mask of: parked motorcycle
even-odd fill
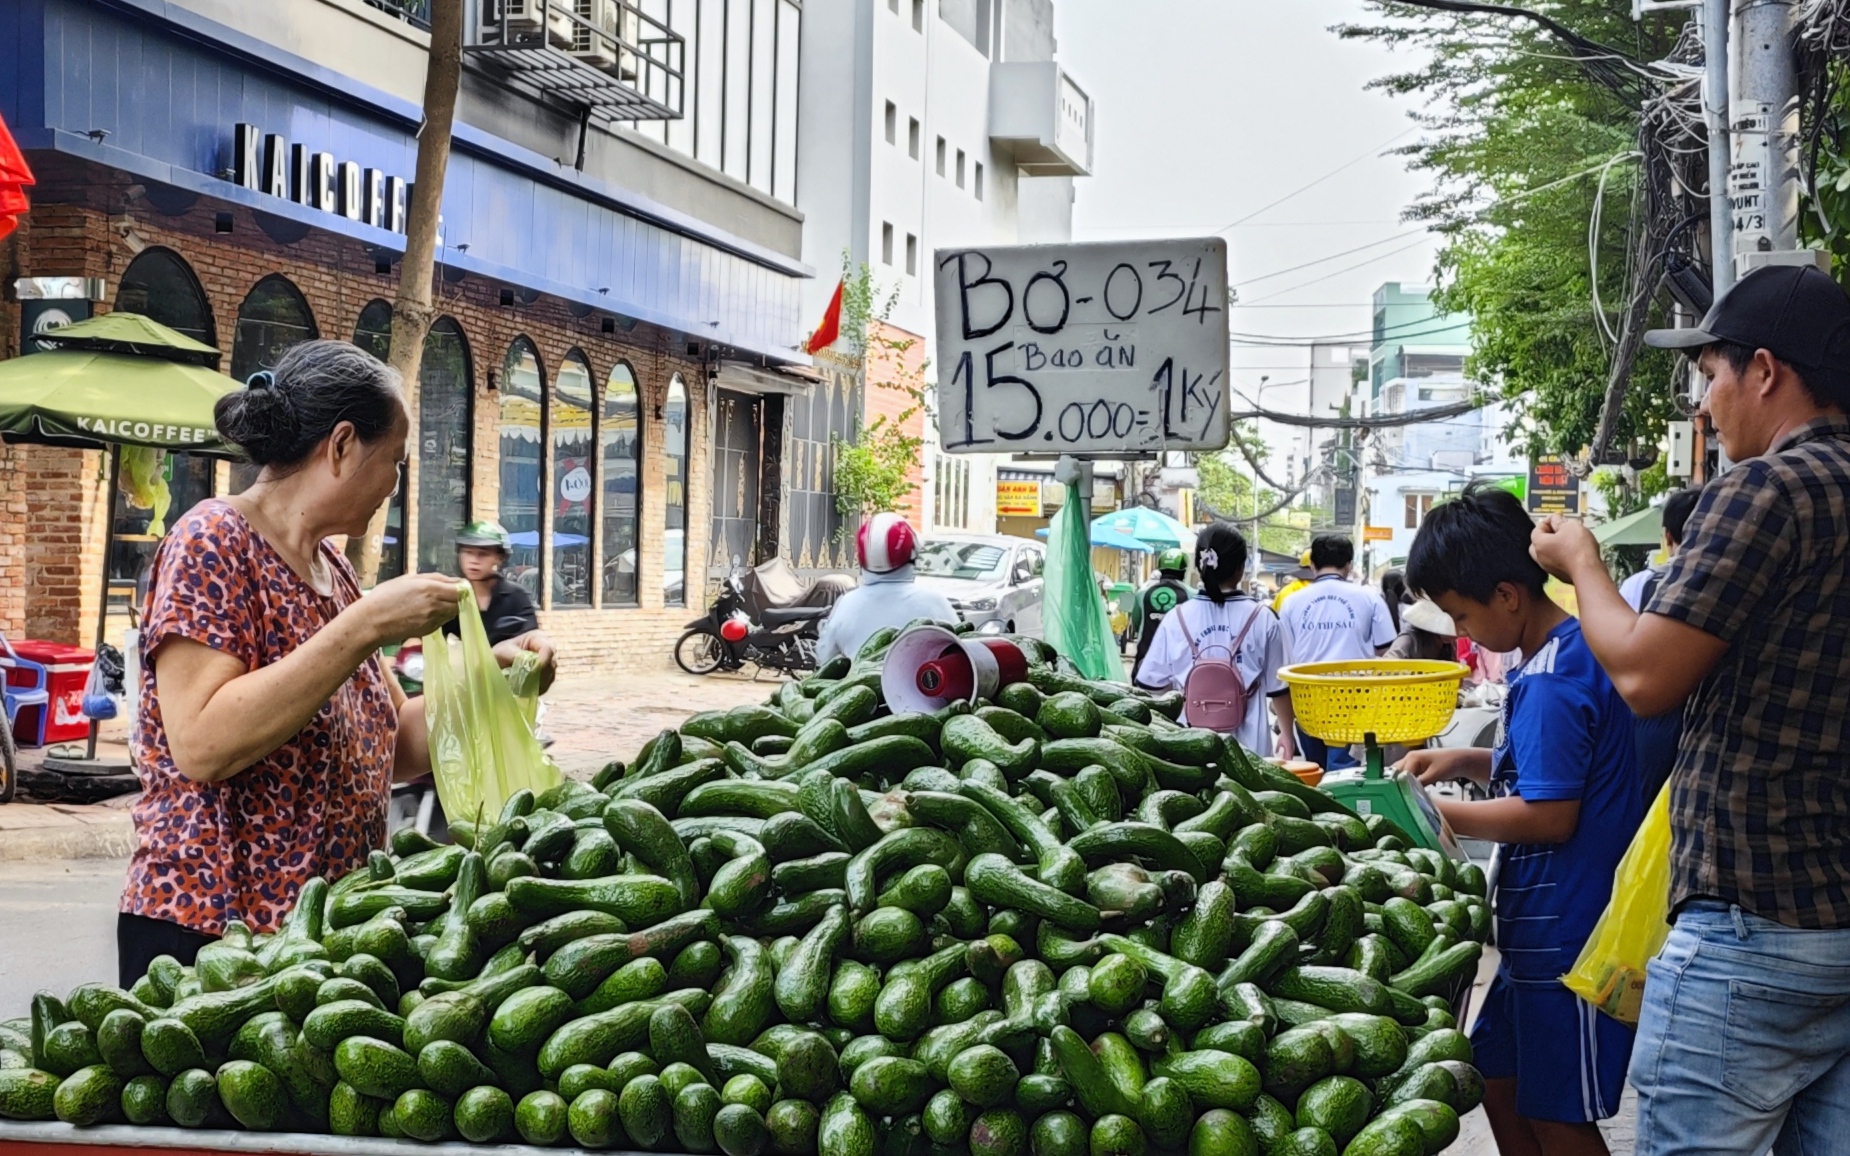
[[[746,572],[735,557],[732,571],[722,582],[716,597],[706,615],[687,624],[673,651],[676,664],[689,673],[703,675],[719,670],[735,671],[750,663],[791,676],[815,670],[820,625],[843,586],[837,581],[803,584],[780,559]],[[786,605],[766,604],[773,598],[789,601]]]

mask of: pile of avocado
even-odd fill
[[[1491,923],[1482,872],[1417,847],[1377,815],[1364,818],[1211,732],[1178,726],[1180,699],[1087,680],[1029,639],[1030,676],[983,705],[930,716],[887,713],[879,690],[886,631],[856,657],[780,687],[767,704],[694,716],[586,782],[515,796],[492,821],[454,824],[451,845],[402,830],[359,871],[305,885],[284,927],[266,937],[235,922],[188,967],[162,956],[129,991],[97,984],[35,997],[28,1017],[0,1022],[0,1118],[334,1133],[338,1135],[755,1156],[1430,1156],[1449,1145],[1483,1089],[1453,1011],[1471,983]]]

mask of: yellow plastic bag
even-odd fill
[[[1627,1024],[1638,1024],[1647,962],[1660,951],[1668,935],[1670,857],[1669,784],[1660,791],[1615,872],[1611,900],[1563,983],[1572,991],[1604,1013]]]
[[[437,630],[423,639],[425,665],[424,686],[432,766],[439,798],[446,814],[453,820],[494,819],[509,796],[524,788],[540,793],[562,781],[562,773],[543,751],[533,730],[538,698],[537,657],[524,653],[504,677],[490,647],[475,599],[464,586],[459,617],[460,640],[452,640]]]

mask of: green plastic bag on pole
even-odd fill
[[[1106,607],[1093,575],[1090,557],[1090,532],[1079,484],[1069,482],[1065,502],[1050,521],[1044,580],[1043,628],[1045,641],[1071,662],[1088,679],[1126,682],[1126,673],[1110,626]]]
[[[524,652],[504,675],[494,655],[474,598],[464,586],[458,622],[461,639],[452,640],[437,630],[424,638],[426,712],[432,767],[439,798],[447,816],[474,821],[497,816],[506,800],[524,787],[538,794],[562,781],[562,773],[544,752],[533,730],[538,701],[537,657]]]

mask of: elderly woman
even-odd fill
[[[120,978],[126,988],[162,953],[188,962],[234,918],[259,931],[276,931],[304,882],[317,876],[339,876],[384,844],[390,784],[430,771],[423,700],[406,698],[381,667],[380,646],[431,631],[458,613],[459,588],[455,578],[423,573],[383,582],[363,598],[354,571],[329,538],[364,534],[374,513],[395,492],[408,434],[407,408],[396,373],[351,344],[319,340],[292,347],[274,369],[217,402],[217,430],[261,469],[256,482],[240,495],[201,503],[179,521],[158,550],[140,634],[143,710],[131,746],[146,791],[132,812],[138,837],[117,922]],[[538,652],[550,672],[551,647],[535,633],[505,644],[497,654],[507,663],[521,647]]]

